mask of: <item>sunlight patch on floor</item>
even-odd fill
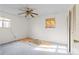
[[[50,48],[57,48],[57,45],[39,45],[38,47]]]
[[[56,52],[56,49],[52,49],[40,48],[35,48],[34,50],[44,51],[51,52]]]
[[[67,54],[68,53],[67,48],[66,46],[62,45],[40,45],[37,47],[33,49],[35,50],[44,51],[57,53],[62,53]]]

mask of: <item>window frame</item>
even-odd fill
[[[0,28],[10,28],[11,20],[7,18],[1,17],[3,19],[0,19],[1,22],[2,20],[2,24]],[[7,26],[3,25],[7,22],[10,24]],[[7,19],[9,20],[6,20]]]

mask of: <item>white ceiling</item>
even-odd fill
[[[70,4],[4,4],[0,5],[0,11],[7,12],[13,14],[18,15],[18,13],[22,12],[18,9],[21,9],[25,7],[30,7],[35,9],[38,10],[39,14],[50,13],[55,14],[53,13],[65,12],[73,5]]]

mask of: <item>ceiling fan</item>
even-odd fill
[[[39,15],[33,11],[35,11],[35,10],[31,8],[27,8],[23,9],[19,9],[23,12],[18,14],[21,15],[23,15],[23,13],[25,17],[30,16],[33,18],[34,17],[37,15]]]

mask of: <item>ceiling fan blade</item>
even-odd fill
[[[39,14],[36,13],[31,13],[37,15]]]
[[[32,11],[33,11],[33,9],[29,10]]]
[[[34,17],[32,14],[30,15],[33,17]]]
[[[30,8],[27,8],[27,10],[30,10]]]

